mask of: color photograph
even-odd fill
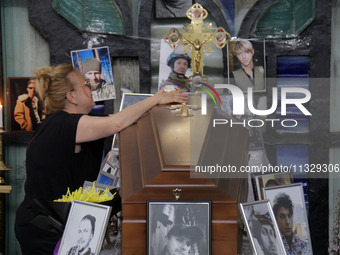
[[[90,82],[92,90],[92,94],[94,101],[100,101],[112,99],[116,98],[111,62],[111,58],[109,52],[109,47],[100,47],[91,49],[77,50],[71,51],[72,61],[74,68],[84,75],[85,78]]]
[[[311,241],[310,237],[308,220],[306,210],[303,191],[301,182],[295,184],[272,187],[264,187],[264,197],[270,200],[276,221],[280,231],[285,249],[288,254],[313,254]]]

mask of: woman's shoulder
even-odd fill
[[[63,111],[57,111],[59,112],[55,112],[47,115],[48,118],[51,119],[68,118],[72,119],[75,118],[79,118],[85,114],[76,114],[70,113]]]
[[[68,128],[72,126],[77,126],[79,119],[85,114],[71,114],[64,111],[57,111],[59,112],[52,113],[47,115],[42,124],[39,125],[42,127],[38,127],[41,129],[60,128]]]

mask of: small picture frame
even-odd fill
[[[282,172],[278,173],[264,173],[266,174],[258,173],[252,173],[251,175],[253,182],[255,199],[260,200],[264,199],[263,188],[266,187],[272,187],[276,186],[293,184],[294,183],[292,175],[290,172],[284,173],[286,172]]]
[[[96,184],[97,184],[108,187],[111,191],[111,189],[119,187],[119,171],[120,167],[119,162],[119,155],[117,150],[110,150],[102,162],[100,170],[98,175]]]
[[[38,124],[42,123],[42,122],[45,117],[43,102],[39,96],[35,88],[35,83],[33,77],[8,77],[9,99],[9,131],[31,132],[35,130]]]
[[[83,201],[73,200],[67,221],[58,252],[58,255],[71,254],[80,254],[80,252],[88,252],[85,254],[99,254],[101,249],[111,211],[111,207],[99,204],[86,202]]]
[[[264,197],[270,201],[277,224],[281,234],[285,249],[290,250],[290,254],[313,254],[308,221],[304,196],[303,188],[301,183],[272,187],[268,187],[264,188]],[[286,239],[295,241],[289,244]]]
[[[261,201],[245,203],[240,203],[239,206],[244,224],[246,228],[253,252],[256,255],[269,254],[282,255],[286,255],[286,252],[284,248],[278,227],[276,223],[272,209],[269,200],[263,200]]]
[[[174,250],[180,251],[184,254],[200,254],[211,255],[211,201],[147,201],[147,255],[166,254],[175,254]]]

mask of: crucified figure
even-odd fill
[[[195,63],[195,66],[194,75],[198,75],[201,74],[200,70],[202,55],[200,54],[202,54],[201,50],[203,45],[210,39],[211,35],[207,37],[206,37],[201,43],[199,39],[191,40],[189,38],[185,37],[186,40],[192,45],[193,49],[192,56]]]

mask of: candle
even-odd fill
[[[4,127],[3,126],[3,107],[0,101],[0,128]]]

